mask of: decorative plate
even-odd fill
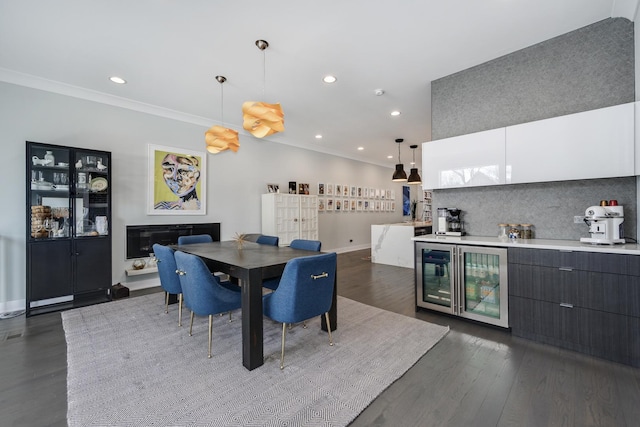
[[[90,183],[90,189],[93,191],[102,191],[106,190],[108,186],[108,182],[106,178],[102,177],[96,177],[98,178],[93,178]]]

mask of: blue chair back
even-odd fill
[[[157,243],[153,245],[153,252],[158,260],[157,265],[161,286],[168,294],[178,294],[182,293],[182,289],[179,277],[176,272],[177,268],[173,249],[167,246],[161,245]]]
[[[275,236],[261,235],[257,238],[256,243],[261,244],[267,245],[278,246],[279,242],[279,237]]]
[[[337,262],[337,254],[333,253],[322,254],[296,258],[289,261],[285,267],[278,287],[275,291],[264,296],[263,301],[264,314],[274,320],[284,323],[296,323],[328,312],[332,303]]]
[[[320,252],[321,248],[321,242],[316,240],[295,239],[291,241],[290,246],[291,248],[304,250],[311,251]]]
[[[192,244],[201,243],[208,243],[213,241],[213,239],[210,235],[206,234],[201,234],[199,235],[184,235],[178,237],[178,245]]]
[[[201,316],[228,312],[241,307],[241,295],[239,291],[232,290],[222,285],[217,277],[211,274],[211,273],[202,259],[194,255],[184,253],[176,250],[175,255],[176,264],[179,271],[178,276],[182,287],[182,291],[185,305],[194,313]]]

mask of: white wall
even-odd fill
[[[124,271],[129,262],[125,260],[125,225],[196,222],[220,222],[222,239],[230,239],[237,232],[260,232],[261,222],[260,195],[266,191],[266,183],[276,183],[285,190],[289,181],[311,183],[312,194],[316,194],[318,182],[358,185],[389,189],[396,192],[396,213],[319,213],[319,234],[324,250],[342,251],[370,247],[370,223],[402,222],[402,185],[391,181],[391,169],[256,139],[241,132],[239,153],[227,152],[208,156],[207,197],[207,216],[147,216],[145,206],[147,182],[147,145],[151,143],[193,150],[204,151],[204,127],[121,108],[6,83],[0,83],[0,146],[3,151],[4,185],[0,186],[1,213],[0,228],[0,312],[24,308],[26,259],[25,205],[26,201],[25,140],[112,151],[112,195],[113,283],[128,281],[134,289],[136,279],[126,277]]]

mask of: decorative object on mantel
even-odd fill
[[[421,178],[418,172],[418,168],[416,167],[415,166],[416,165],[415,160],[415,149],[419,146],[417,145],[410,145],[410,147],[413,151],[413,159],[412,166],[414,166],[410,170],[410,174],[408,178],[408,184],[413,185],[418,185],[422,183]]]
[[[236,232],[233,238],[233,239],[236,243],[239,250],[243,249],[243,244],[249,240],[246,240],[246,233],[238,233]]]
[[[133,269],[138,270],[145,268],[146,264],[145,260],[143,259],[137,259],[133,261],[132,265]]]
[[[227,149],[237,152],[239,148],[238,132],[220,125],[214,125],[205,132],[205,139],[207,151],[212,154],[216,154]],[[221,121],[224,126],[223,93],[222,84],[227,80],[226,77],[219,75],[215,77],[221,86]]]
[[[400,138],[395,140],[395,141],[398,145],[398,163],[395,167],[395,171],[392,178],[392,181],[398,182],[402,182],[407,181],[407,176],[405,170],[404,172],[404,167],[400,159],[400,144],[404,141],[402,140],[404,139]]]
[[[273,104],[269,104],[264,102],[248,101],[243,103],[242,109],[243,113],[243,128],[257,138],[261,138],[275,133],[284,131],[284,115],[279,103]],[[263,40],[258,40],[254,43],[263,53],[263,98],[264,96],[266,77],[265,55],[264,51],[269,45],[267,41]]]

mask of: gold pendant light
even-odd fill
[[[392,181],[398,182],[402,182],[407,181],[407,176],[405,170],[404,172],[404,167],[400,159],[400,145],[403,141],[404,140],[400,138],[395,140],[395,141],[398,145],[398,163],[395,167],[395,171],[392,178]]]
[[[284,114],[279,103],[271,104],[255,101],[248,101],[243,103],[242,109],[243,113],[243,128],[257,138],[262,138],[275,133],[284,131]],[[267,41],[263,40],[257,40],[255,44],[263,53],[263,98],[266,79],[265,55],[264,51],[269,45]]]
[[[408,178],[408,184],[413,185],[418,185],[422,183],[420,175],[419,175],[417,167],[414,167],[410,169],[410,174]],[[413,151],[413,161],[412,165],[414,166],[416,165],[415,160],[415,149],[418,148],[418,145],[410,145],[410,147]]]
[[[237,152],[239,148],[238,132],[232,129],[226,128],[223,126],[216,125],[213,126],[205,132],[205,136],[206,148],[209,153],[216,154],[222,151],[229,149],[235,152]],[[216,80],[221,84],[221,121],[224,126],[223,100],[223,88],[222,84],[227,80],[224,76],[216,76]]]

